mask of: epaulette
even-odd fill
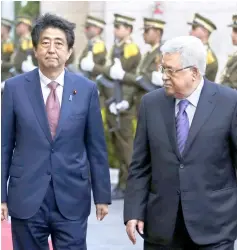
[[[12,53],[14,50],[14,43],[10,40],[6,42],[5,42],[2,44],[3,48],[3,53]]]
[[[124,46],[124,58],[127,59],[131,57],[135,56],[139,53],[139,49],[137,45],[136,44],[132,42],[133,43],[126,43]]]
[[[207,56],[206,61],[207,65],[214,63],[216,60],[213,53],[209,47],[207,51]]]
[[[99,40],[94,43],[92,51],[93,51],[93,54],[97,54],[102,53],[105,51],[105,45],[104,41],[100,40]]]
[[[23,51],[33,49],[33,44],[31,39],[23,38],[21,42],[21,48]]]

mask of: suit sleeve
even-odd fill
[[[124,203],[124,221],[125,225],[129,220],[135,219],[143,221],[145,220],[145,212],[146,208],[151,176],[151,164],[149,144],[147,133],[146,119],[144,97],[141,103],[139,113],[136,134],[134,144],[134,150],[131,164],[129,168],[129,172],[128,177]]]
[[[234,158],[235,167],[237,170],[237,102],[236,105],[233,115],[233,117],[231,131],[231,135],[233,148],[233,152]],[[237,95],[236,96],[237,98]]]
[[[94,200],[95,204],[111,204],[111,189],[109,168],[107,152],[102,119],[97,88],[94,84],[90,101],[88,114],[88,118],[86,132],[86,145],[88,158],[90,166],[91,177]]]
[[[2,102],[1,123],[1,201],[2,203],[7,202],[7,183],[9,176],[9,169],[11,164],[12,156],[15,145],[15,116],[13,106],[13,101],[12,94],[9,87],[8,82],[6,82],[3,94]]]

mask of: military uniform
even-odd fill
[[[152,74],[153,72],[158,70],[158,66],[161,62],[161,58],[160,43],[156,43],[158,44],[153,45],[150,51],[147,52],[143,57],[137,69],[136,74],[126,73],[124,77],[124,80],[129,83],[136,87],[136,91],[134,97],[136,105],[136,111],[138,114],[138,109],[142,96],[148,92],[149,91],[136,84],[137,82],[138,77],[143,77],[144,82],[146,82],[150,84],[152,84]],[[161,20],[149,18],[144,18],[144,31],[145,31],[151,28],[161,30],[163,33],[165,22]],[[154,85],[154,90],[157,86]]]
[[[229,59],[226,65],[223,73],[221,79],[221,83],[237,90],[237,50]],[[235,32],[237,32],[237,15],[233,15],[233,23],[227,26],[234,28]]]
[[[205,45],[207,52],[206,64],[207,64],[206,68],[205,77],[211,81],[215,81],[218,69],[218,61],[216,56],[214,52],[211,48],[209,44],[205,44]],[[210,34],[215,30],[217,29],[214,23],[210,20],[204,17],[197,13],[195,13],[194,18],[192,23],[188,22],[188,24],[194,26],[192,27],[199,26],[200,26],[206,29]]]
[[[206,62],[207,66],[206,67],[205,77],[211,81],[213,81],[214,83],[217,74],[218,68],[218,62],[217,58],[215,54],[211,48],[209,44],[206,44],[205,46],[207,51],[207,55]]]
[[[79,70],[84,71],[81,67],[81,60],[87,56],[89,51],[91,51],[93,55],[93,61],[95,65],[94,66],[92,70],[93,71],[88,72],[88,78],[92,80],[95,80],[96,76],[101,73],[100,67],[102,67],[105,65],[106,61],[107,50],[106,49],[105,43],[101,37],[97,36],[88,41],[88,42],[79,59]],[[102,29],[103,30],[105,26],[106,23],[102,20],[96,17],[91,16],[87,16],[85,26],[89,26],[92,25]]]
[[[11,57],[14,51],[14,44],[13,40],[9,37],[8,39],[4,40],[2,38],[1,45],[1,80],[2,82],[9,78],[11,76],[9,72],[10,68],[12,68],[13,65],[11,61]],[[9,29],[9,33],[13,23],[9,20],[1,18],[1,25],[5,26]]]
[[[128,173],[128,168],[131,161],[133,145],[133,129],[132,122],[134,115],[134,99],[135,85],[131,84],[130,79],[123,79],[120,83],[122,88],[123,98],[125,100],[129,103],[129,107],[127,110],[120,112],[120,128],[110,133],[111,137],[111,143],[114,147],[114,151],[119,161],[120,172],[119,173],[119,182],[118,186],[116,190],[124,191],[125,190]],[[108,67],[104,71],[104,75],[108,78],[113,80],[111,77],[111,71],[110,71],[114,64],[115,58],[119,58],[122,66],[123,70],[127,73],[135,74],[141,58],[140,50],[130,37],[125,39],[114,44],[110,53],[110,57],[108,61]],[[114,15],[115,18],[114,25],[123,25],[132,26],[135,19],[117,14]],[[106,116],[107,124],[110,129],[117,127],[117,120],[115,115],[110,112],[109,107],[106,110]],[[114,89],[110,89],[102,86],[102,92],[106,99],[112,98],[110,97],[114,95]],[[120,196],[119,199],[124,197]]]
[[[27,56],[31,56],[33,61],[33,64],[36,65],[38,64],[34,55],[33,46],[30,32],[24,36],[20,37],[15,51],[12,59],[15,70],[19,73],[23,73],[22,69],[22,65],[23,61],[27,60]],[[25,17],[18,17],[16,20],[16,25],[21,24],[19,23],[24,23],[30,27],[32,27],[32,23],[31,20]]]

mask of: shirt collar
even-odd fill
[[[46,86],[51,82],[52,82],[52,80],[48,78],[44,75],[43,74],[40,70],[39,68],[39,72],[40,82]],[[54,80],[56,82],[63,87],[64,85],[64,80],[65,70],[63,70],[61,74]]]
[[[100,36],[96,36],[92,38],[91,41],[93,43],[97,42],[97,41],[101,40]]]
[[[151,53],[159,47],[160,45],[158,42],[157,44],[150,48],[149,53]]]
[[[201,93],[204,83],[204,79],[202,78],[198,86],[197,87],[190,96],[185,99],[188,100],[190,104],[191,104],[195,107],[197,107],[197,106]],[[180,99],[176,99],[176,105],[179,105],[177,104],[181,101]]]

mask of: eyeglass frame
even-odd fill
[[[177,73],[175,72],[180,72],[181,71],[189,68],[193,68],[195,66],[188,66],[180,69],[174,70],[168,68],[164,68],[161,64],[159,67],[159,72],[163,74],[165,73],[167,76],[171,76],[169,77],[173,76],[173,74]],[[169,74],[168,72],[168,74],[164,72],[166,71],[163,71],[162,73],[162,69],[164,70],[168,70],[172,73]]]

